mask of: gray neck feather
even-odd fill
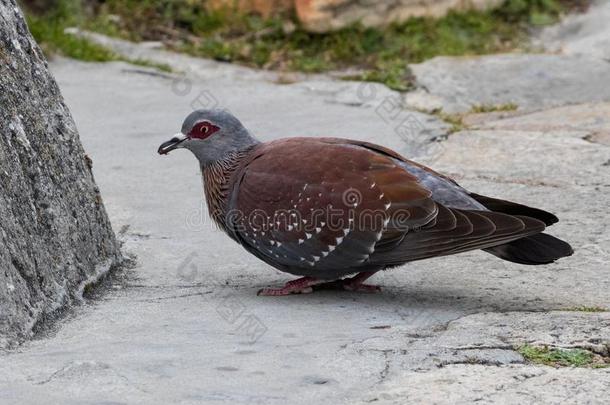
[[[224,129],[213,135],[209,141],[199,142],[194,142],[188,147],[197,158],[203,168],[208,167],[216,162],[223,160],[235,153],[247,150],[261,142],[254,138],[246,128],[242,127],[235,129]],[[229,132],[231,135],[224,135]]]

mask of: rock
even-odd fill
[[[561,403],[578,404],[604,404],[610,380],[610,374],[606,369],[590,370],[579,368],[556,369],[514,365],[502,367],[491,367],[480,365],[467,365],[461,364],[443,367],[427,373],[409,371],[401,372],[399,376],[374,388],[364,400],[352,403],[388,405],[409,403],[462,404],[480,403],[485,404],[509,404],[516,403],[539,404],[557,404]]]
[[[297,15],[307,30],[318,32],[322,32],[339,29],[354,23],[359,22],[366,26],[381,26],[415,17],[427,16],[440,17],[453,9],[459,9],[463,10],[468,8],[483,9],[494,7],[500,5],[502,0],[472,0],[468,1],[458,0],[390,0],[381,1],[361,0],[295,0]]]
[[[324,32],[339,29],[359,21],[366,26],[380,26],[404,20],[413,17],[428,16],[439,17],[444,15],[450,10],[457,9],[461,10],[473,8],[478,9],[484,9],[498,6],[503,0],[387,0],[383,1],[361,0],[240,0],[212,0],[207,3],[213,8],[219,8],[234,7],[241,12],[249,13],[254,12],[258,13],[265,17],[276,15],[285,15],[290,12],[295,11],[304,28],[313,32]]]
[[[559,107],[543,111],[509,117],[498,117],[501,119],[489,119],[480,124],[476,124],[479,129],[488,129],[526,131],[585,131],[593,133],[605,133],[610,134],[610,102],[605,103],[589,103]]]
[[[589,12],[581,14],[573,14],[566,17],[560,24],[551,26],[543,30],[538,39],[538,43],[546,48],[550,51],[560,52],[571,55],[586,55],[606,60],[610,58],[610,25],[607,23],[610,18],[610,2],[604,1],[597,1],[591,8]]]
[[[429,112],[441,110],[443,107],[443,100],[441,97],[437,97],[428,93],[422,89],[417,89],[407,93],[403,97],[405,106],[415,109],[419,111],[427,111]]]
[[[554,131],[547,133],[540,131],[482,130],[478,131],[464,131],[450,136],[444,144],[444,154],[434,165],[441,172],[452,174],[459,178],[464,172],[472,177],[492,179],[500,184],[506,182],[528,186],[565,187],[576,184],[595,184],[600,181],[594,174],[602,164],[606,162],[610,156],[609,151],[583,139],[589,133],[585,131]],[[583,169],[578,177],[570,174],[573,167],[578,166],[585,158],[591,166],[587,172]],[[451,161],[451,167],[444,166],[447,161]]]
[[[584,349],[603,355],[607,355],[607,351],[610,346],[610,312],[590,313],[575,311],[524,312],[482,313],[466,316],[450,323],[446,330],[436,342],[437,345],[459,351],[467,351],[483,348],[505,348],[518,347],[526,343],[538,346],[546,346],[567,349],[577,348]],[[477,336],[476,343],[472,341],[472,336]]]
[[[529,111],[580,103],[591,102],[610,101],[610,87],[600,84],[610,82],[610,70],[608,62],[599,59],[579,56],[534,54],[505,54],[476,57],[451,58],[447,57],[437,57],[423,63],[410,65],[416,80],[416,85],[435,98],[441,98],[444,111],[450,113],[468,112],[475,105],[500,105],[510,103],[516,104],[520,111]]]
[[[81,145],[75,125],[41,52],[28,31],[25,21],[14,0],[0,0],[0,270],[0,349],[32,336],[32,331],[41,321],[52,318],[60,310],[79,299],[85,286],[97,279],[120,261],[121,255],[90,169],[90,162]]]

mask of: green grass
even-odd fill
[[[28,23],[30,30],[46,55],[59,54],[76,59],[93,62],[103,62],[120,60],[117,54],[106,48],[90,41],[84,38],[80,38],[74,35],[64,33],[64,30],[67,26],[58,21],[41,17],[28,16]]]
[[[208,11],[203,0],[108,0],[101,2],[93,13],[84,13],[77,0],[60,0],[62,12],[58,26],[77,25],[110,35],[135,40],[162,40],[172,49],[222,61],[239,63],[254,67],[284,71],[319,72],[348,69],[358,71],[345,78],[386,83],[392,89],[404,91],[412,86],[412,77],[408,68],[408,63],[417,63],[438,55],[474,55],[510,51],[527,46],[529,32],[534,27],[554,22],[569,8],[589,0],[508,0],[496,10],[484,11],[451,12],[443,18],[415,18],[383,28],[368,28],[355,24],[337,31],[323,34],[309,33],[295,22],[288,27],[285,22],[278,19],[265,19],[252,15],[242,15],[228,11]],[[113,59],[113,55],[96,46],[74,39],[66,39],[58,29],[39,29],[37,37],[69,56],[91,60]]]
[[[480,113],[499,112],[514,111],[518,109],[518,105],[513,103],[504,103],[506,104],[492,105],[488,104],[474,105],[471,109],[471,113]]]
[[[534,346],[530,345],[524,345],[518,348],[518,352],[528,361],[532,363],[558,367],[593,367],[598,368],[610,366],[608,363],[603,361],[600,357],[589,351],[581,349],[564,349]]]
[[[603,312],[607,312],[610,310],[609,309],[599,306],[579,306],[577,307],[571,307],[564,310],[566,311],[583,312],[594,313]]]
[[[126,58],[103,46],[95,43],[85,38],[65,32],[66,28],[79,24],[78,16],[82,15],[77,7],[70,2],[62,1],[58,9],[47,15],[39,16],[28,14],[27,19],[29,29],[45,54],[49,57],[56,54],[88,62],[99,62],[124,61],[136,65],[153,68],[168,72],[172,70],[169,65],[156,63],[147,60]]]
[[[464,130],[468,128],[466,124],[462,121],[464,117],[463,114],[452,114],[446,113],[441,110],[433,111],[429,112],[451,125],[449,130],[449,134],[450,134]]]

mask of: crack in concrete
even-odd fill
[[[384,360],[384,367],[379,373],[379,379],[378,384],[382,383],[387,377],[389,373],[391,363],[391,359],[389,355],[390,353],[394,353],[394,351],[389,349],[385,350],[381,350]]]

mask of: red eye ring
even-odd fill
[[[189,138],[194,139],[205,139],[212,135],[221,128],[208,121],[202,121],[195,124],[188,134]]]

